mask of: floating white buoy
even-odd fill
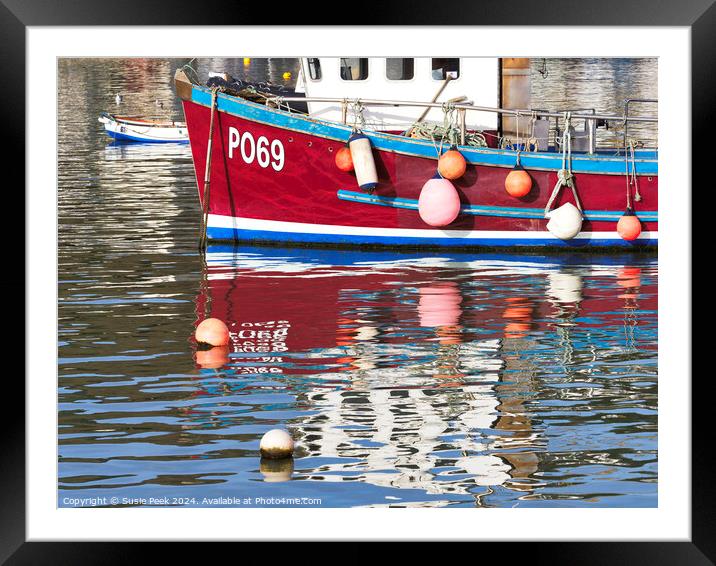
[[[115,101],[117,105],[120,105],[123,99],[123,96],[118,93],[115,96]]]
[[[280,429],[273,429],[266,433],[262,438],[260,442],[260,453],[263,458],[274,459],[290,458],[293,454],[294,446],[293,438],[284,430]]]
[[[368,137],[361,133],[355,133],[349,138],[348,143],[358,184],[361,189],[373,191],[378,183],[378,178],[370,141]]]
[[[573,238],[580,232],[582,224],[582,215],[579,209],[571,203],[568,202],[553,210],[547,214],[548,221],[547,228],[553,235],[563,240],[568,240]]]

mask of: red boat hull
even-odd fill
[[[641,200],[634,205],[642,223],[642,234],[635,242],[625,242],[616,234],[616,223],[626,206],[627,176],[613,170],[626,165],[623,158],[604,161],[612,172],[575,172],[575,183],[585,216],[580,235],[572,241],[562,241],[548,233],[543,212],[557,179],[557,168],[527,168],[534,185],[527,196],[518,200],[507,193],[503,184],[511,166],[479,164],[479,159],[515,159],[508,151],[485,149],[476,157],[469,157],[465,175],[454,182],[464,208],[478,206],[478,214],[464,213],[446,228],[433,228],[424,223],[414,206],[425,182],[435,174],[437,151],[433,156],[425,155],[426,145],[400,136],[370,133],[379,182],[374,194],[376,202],[362,202],[354,173],[341,172],[335,165],[335,155],[351,132],[344,127],[343,139],[335,139],[335,128],[325,135],[325,123],[302,116],[296,116],[220,94],[219,109],[215,112],[210,177],[208,238],[233,239],[369,244],[460,245],[628,246],[657,244],[658,176],[650,173],[637,176]],[[183,101],[201,200],[204,181],[211,108],[199,99]],[[400,149],[382,149],[388,144],[412,144],[424,155],[407,154]],[[570,190],[563,188],[552,208],[574,200]],[[544,163],[554,164],[560,156],[552,154]],[[638,165],[651,173],[648,162]],[[267,123],[278,116],[283,123]],[[595,158],[593,167],[599,169],[601,163]],[[261,156],[261,139],[266,143]]]

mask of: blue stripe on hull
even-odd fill
[[[207,236],[210,240],[235,241],[255,241],[312,244],[398,246],[427,247],[546,247],[576,248],[617,247],[631,249],[657,245],[657,240],[641,240],[630,242],[620,239],[567,240],[534,238],[436,238],[379,236],[305,233],[252,230],[233,228],[207,227]]]
[[[107,135],[112,138],[116,140],[123,141],[133,141],[147,143],[189,143],[189,139],[174,140],[168,139],[154,139],[142,137],[133,136],[117,132],[106,130]]]
[[[544,210],[540,208],[520,208],[485,205],[461,205],[461,212],[468,215],[539,219],[544,219]],[[339,190],[336,195],[340,200],[404,209],[418,210],[418,200],[384,196],[345,190]],[[588,210],[583,212],[586,220],[595,221],[618,221],[624,213],[623,211],[610,211]],[[656,211],[637,211],[636,215],[643,221],[651,221],[655,222],[659,219]]]
[[[351,127],[276,110],[242,100],[223,94],[218,95],[218,110],[254,121],[311,135],[315,135],[340,141],[346,141],[351,133]],[[373,146],[379,150],[390,151],[432,159],[436,159],[435,145],[430,141],[410,139],[401,136],[365,131]],[[584,154],[572,153],[572,171],[576,173],[596,173],[625,175],[625,162],[623,157],[607,156],[603,153],[592,156]],[[512,168],[516,162],[516,151],[461,146],[460,150],[470,164]],[[521,164],[527,169],[556,171],[561,169],[561,154],[549,152],[535,153],[521,153]],[[658,162],[654,160],[641,160],[639,155],[635,163],[637,175],[658,175]],[[211,89],[195,86],[192,90],[192,102],[211,108]]]

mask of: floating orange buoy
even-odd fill
[[[519,198],[526,196],[530,191],[532,187],[532,180],[528,172],[523,169],[520,165],[516,165],[507,176],[505,180],[505,189],[512,197]]]
[[[454,145],[446,152],[440,156],[438,163],[438,171],[443,178],[451,180],[457,179],[463,176],[466,170],[466,160]]]
[[[453,222],[457,217],[460,211],[460,199],[458,193],[450,181],[441,177],[437,175],[426,182],[421,191],[419,199],[419,213],[422,220],[426,223],[432,226],[439,227],[445,226]]]
[[[229,344],[229,332],[228,328],[224,322],[215,318],[207,318],[200,323],[196,329],[195,336],[198,343],[205,343],[214,346],[225,346]]]
[[[641,234],[641,222],[630,207],[627,208],[624,214],[619,220],[617,226],[617,231],[624,240],[631,241],[636,239]]]
[[[350,172],[354,170],[354,166],[351,152],[350,148],[346,145],[336,152],[335,163],[338,169],[344,172]]]

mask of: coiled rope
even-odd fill
[[[443,103],[442,108],[444,116],[442,125],[438,123],[417,122],[409,129],[411,138],[432,140],[439,157],[442,153],[443,146],[446,140],[449,145],[462,145],[474,147],[487,147],[486,137],[480,132],[465,132],[465,143],[461,144],[461,128],[455,105],[450,103]],[[435,142],[440,142],[439,149]]]

